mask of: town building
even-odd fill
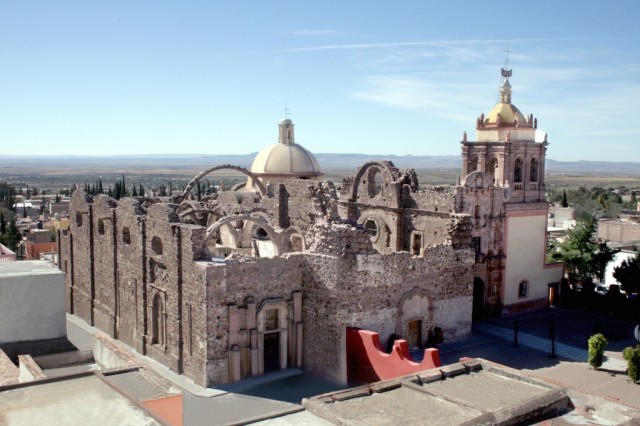
[[[415,170],[399,170],[388,160],[365,163],[339,185],[320,181],[322,173],[312,153],[295,143],[292,120],[285,118],[279,124],[279,143],[260,152],[249,170],[231,164],[212,167],[195,176],[180,195],[165,197],[127,197],[117,201],[105,195],[91,196],[77,188],[70,201],[70,228],[59,231],[59,266],[66,274],[66,311],[204,386],[231,382],[294,366],[342,383],[347,383],[346,327],[375,330],[385,343],[401,336],[412,347],[435,341],[459,339],[470,335],[472,318],[545,307],[562,273],[562,266],[545,264],[547,205],[544,199],[544,162],[548,141],[535,141],[536,120],[525,117],[510,103],[511,87],[506,76],[501,88],[501,100],[487,117],[477,120],[477,141],[462,140],[463,162],[461,180],[453,189],[420,187]],[[194,192],[199,182],[209,174],[226,168],[246,174],[248,183],[204,197]]]

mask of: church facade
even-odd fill
[[[133,197],[114,200],[105,195],[90,196],[77,189],[71,198],[71,226],[59,235],[60,267],[66,274],[66,310],[203,386],[231,382],[293,366],[346,383],[346,327],[357,327],[377,331],[384,341],[401,336],[412,346],[422,346],[437,333],[447,340],[463,338],[470,334],[472,317],[536,308],[548,302],[549,283],[560,280],[561,269],[544,264],[546,229],[537,223],[547,215],[544,199],[544,158],[547,144],[532,139],[533,119],[514,115],[514,119],[502,110],[477,122],[478,141],[462,141],[463,156],[462,179],[453,189],[421,188],[414,170],[399,170],[389,161],[365,163],[339,185],[320,181],[321,171],[312,154],[294,142],[292,121],[287,118],[279,124],[279,143],[260,152],[251,170],[231,165],[214,166],[194,177],[182,194],[165,197]],[[204,176],[221,169],[232,169],[246,174],[248,184],[198,199],[193,189]]]

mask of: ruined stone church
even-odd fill
[[[556,290],[563,268],[545,263],[547,207],[544,191],[544,165],[548,141],[535,141],[537,119],[522,114],[511,102],[509,75],[504,74],[499,101],[490,113],[476,119],[477,141],[462,139],[462,172],[458,183],[450,189],[420,187],[415,170],[399,170],[388,160],[365,163],[340,184],[325,181],[315,156],[295,141],[294,125],[288,117],[279,122],[279,142],[259,152],[250,170],[231,165],[215,166],[196,175],[181,194],[164,197],[132,197],[115,200],[105,195],[89,196],[80,189],[73,193],[70,209],[72,225],[59,235],[59,266],[66,274],[66,310],[202,386],[226,383],[294,366],[344,384],[347,380],[346,327],[358,327],[378,332],[383,341],[396,336],[406,339],[410,346],[423,346],[438,328],[446,341],[469,336],[472,319],[545,307]],[[194,189],[204,177],[222,168],[235,170],[247,175],[247,183],[200,198]]]

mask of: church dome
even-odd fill
[[[500,117],[501,125],[515,125],[516,121],[516,113],[519,117],[519,122],[524,124],[525,117],[519,110],[516,106],[510,103],[498,102],[494,107],[487,115],[485,121],[486,124],[497,124],[498,118],[498,114]]]
[[[260,151],[254,160],[251,168],[251,172],[258,176],[272,175],[298,177],[315,177],[322,174],[320,167],[314,155],[306,149],[300,145],[295,143],[294,136],[294,126],[291,120],[286,118],[279,123],[279,143],[267,147]]]
[[[486,117],[484,124],[504,126],[514,126],[518,124],[522,125],[528,122],[525,115],[521,113],[517,107],[511,103],[511,87],[508,78],[511,74],[511,70],[507,71],[503,69],[501,74],[505,77],[500,89],[500,100],[489,113]]]

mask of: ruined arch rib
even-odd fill
[[[399,171],[391,161],[372,161],[366,163],[359,168],[354,178],[350,196],[352,201],[356,201],[358,194],[358,188],[360,185],[360,181],[369,168],[375,167],[379,169],[384,179],[385,183],[389,183],[394,182],[401,178],[401,175]]]
[[[214,223],[207,228],[205,236],[205,243],[213,236],[215,235],[218,229],[230,222],[234,222],[240,220],[245,221],[250,221],[260,225],[267,233],[272,242],[273,242],[276,253],[279,256],[282,252],[279,242],[278,234],[269,222],[265,215],[258,213],[252,213],[250,214],[241,214],[225,216]]]
[[[243,167],[226,164],[212,167],[203,171],[199,174],[194,177],[187,185],[184,190],[182,196],[184,200],[191,195],[193,187],[205,176],[209,174],[218,170],[228,169],[237,171],[242,173],[251,178],[256,186],[257,186],[261,195],[264,196],[266,195],[266,190],[264,186],[254,174],[250,171]]]

